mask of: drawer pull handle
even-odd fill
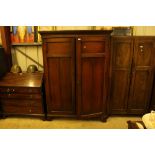
[[[142,45],[138,46],[140,47],[140,52],[142,52],[143,54],[144,49],[143,51],[144,46]]]

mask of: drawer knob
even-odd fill
[[[86,46],[83,46],[84,49],[86,49]]]
[[[78,38],[79,42],[81,39],[82,38]]]
[[[11,92],[10,91],[9,87],[7,90],[7,93]]]
[[[140,45],[139,48],[140,48],[140,52],[142,52],[143,54],[144,49],[143,51],[144,46],[142,45]]]
[[[30,112],[32,112],[30,108],[29,111]]]

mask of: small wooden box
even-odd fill
[[[44,113],[43,94],[42,88],[43,78],[43,74],[39,72],[40,73],[23,73],[19,74],[7,73],[4,77],[0,79],[0,112],[2,116],[15,115],[24,115],[43,116],[44,118]]]

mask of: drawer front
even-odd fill
[[[3,109],[3,113],[18,114],[43,114],[43,111],[41,107],[21,107],[23,108],[19,107],[9,106],[4,106]]]
[[[1,99],[0,101],[0,105],[3,106],[8,106],[12,105],[10,106],[22,107],[31,106],[38,107],[42,107],[42,100],[39,99],[35,100],[25,100],[11,99]]]
[[[28,99],[26,100],[37,99],[41,99],[42,97],[42,95],[40,94],[18,94],[14,93],[10,94],[2,93],[0,94],[0,98],[5,98],[14,99],[18,99],[19,101],[17,102],[21,101],[22,103],[22,99]]]
[[[0,87],[0,93],[9,93],[7,94],[11,93],[9,94],[20,93],[40,93],[41,92],[41,88],[37,88],[25,87]]]
[[[72,38],[50,38],[52,39],[48,39],[47,42],[46,47],[47,45],[46,49],[47,47],[47,57],[70,57],[72,54],[74,50],[74,39]]]
[[[1,107],[2,112],[5,113],[21,114],[42,114],[43,112],[42,104],[41,100],[23,100],[22,102],[18,100],[14,99],[7,99],[9,100],[5,99],[7,100],[2,100],[0,101]]]
[[[97,53],[106,53],[107,43],[107,38],[103,36],[95,36],[97,37],[91,36],[84,36],[86,37],[81,37],[82,42],[81,43],[82,52],[83,54],[86,53],[90,54]]]

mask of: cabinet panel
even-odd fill
[[[85,58],[82,60],[82,64],[81,69],[82,69],[81,74],[81,92],[82,96],[81,101],[81,114],[88,114],[102,112],[103,106],[103,101],[104,81],[103,76],[104,78],[104,70],[105,72],[104,65],[105,61],[104,58]]]
[[[47,69],[48,71],[48,80],[45,85],[50,89],[47,92],[47,107],[48,113],[62,114],[66,113],[67,114],[71,113],[75,113],[75,103],[74,105],[75,99],[75,74],[75,67],[74,46],[74,39],[72,38],[51,38],[53,39],[48,39],[46,43],[46,53],[43,54],[46,55],[46,62],[47,68],[45,68],[45,70]]]
[[[112,72],[112,76],[111,91],[110,97],[111,109],[111,113],[113,114],[122,113],[126,113],[127,103],[129,88],[130,76],[128,71],[122,70],[115,70]]]
[[[53,42],[49,42],[47,45],[47,54],[51,55],[53,54],[58,55],[62,54],[60,55],[67,55],[71,54],[72,50],[73,50],[71,45],[71,41],[73,40],[69,39],[63,38],[65,39],[63,39],[57,40],[59,39],[54,40],[54,39],[50,41],[54,41]]]
[[[113,114],[125,114],[126,112],[128,100],[128,96],[130,84],[130,76],[132,64],[133,48],[133,41],[131,37],[112,37],[111,47],[112,49],[111,63],[112,69],[110,95],[110,113]]]
[[[151,95],[151,100],[149,110],[152,111],[150,110],[155,110],[155,76],[154,78],[153,87]]]
[[[153,47],[154,45],[153,41],[136,40],[135,40],[135,56],[134,61],[135,59],[135,65],[138,66],[151,66],[152,64],[152,60],[153,50],[151,50],[155,47]]]
[[[116,37],[112,39],[112,64],[113,68],[130,68],[131,66],[132,57],[133,49],[133,42],[131,38],[125,37],[119,38]]]
[[[77,41],[77,88],[78,108],[78,113],[80,117],[88,117],[100,115],[106,115],[106,111],[107,109],[106,105],[108,81],[108,72],[107,65],[109,56],[108,49],[108,38],[99,36],[100,37],[94,37],[84,36],[86,37],[81,37],[81,41]],[[107,83],[105,82],[107,79]]]
[[[92,42],[87,41],[89,42],[86,41],[82,43],[82,48],[83,48],[82,52],[85,53],[104,53],[105,51],[105,44],[102,42],[96,42],[98,41],[94,42],[93,41],[93,45]]]
[[[49,84],[50,90],[51,106],[52,111],[59,111],[60,109],[66,111],[72,111],[73,106],[72,99],[73,101],[72,94],[72,66],[70,58],[52,58],[48,60],[48,65],[51,70],[49,70],[49,78],[50,76]]]
[[[150,97],[150,89],[152,81],[152,74],[147,70],[138,70],[133,73],[132,79],[130,92],[128,106],[128,111],[129,113],[142,114],[147,111],[149,101]]]

